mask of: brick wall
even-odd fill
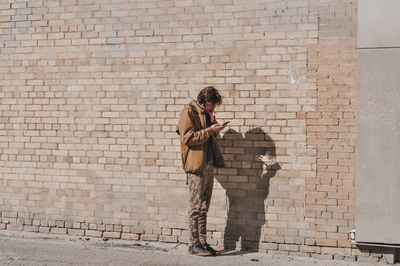
[[[316,146],[316,176],[306,180],[306,217],[313,229],[312,234],[305,239],[306,244],[318,246],[317,252],[326,253],[340,252],[340,256],[359,255],[360,251],[356,249],[350,249],[352,245],[348,240],[348,232],[354,228],[354,218],[355,192],[354,183],[355,175],[354,171],[355,157],[356,126],[355,113],[356,48],[357,22],[356,3],[349,1],[334,1],[327,5],[319,7],[319,42],[311,48],[310,59],[310,74],[317,79],[317,111],[307,113],[307,138],[310,145]]]
[[[0,5],[0,177],[1,229],[187,243],[185,177],[181,167],[178,137],[174,131],[180,109],[206,85],[214,85],[224,97],[223,104],[217,111],[220,121],[232,120],[220,141],[227,163],[227,168],[219,170],[209,214],[209,243],[216,244],[249,245],[270,253],[307,255],[312,254],[347,256],[360,254],[347,240],[347,233],[353,228],[354,212],[354,182],[355,94],[356,2],[348,0],[242,0],[152,0],[142,1],[112,0],[4,1]],[[269,167],[264,165],[257,156],[266,155],[278,163]]]

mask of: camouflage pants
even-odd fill
[[[212,194],[214,179],[214,166],[208,164],[203,172],[203,176],[199,176],[194,174],[188,174],[188,185],[189,191],[188,212],[189,236],[190,244],[193,246],[199,244],[206,244],[206,235],[207,231],[206,226],[207,218],[207,214],[210,204]]]

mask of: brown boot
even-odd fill
[[[211,252],[212,255],[214,256],[218,255],[218,251],[217,251],[213,248],[207,243],[206,243],[202,245],[203,249],[208,251]]]
[[[195,245],[197,246],[193,246],[189,247],[189,254],[193,255],[202,256],[212,256],[213,254],[209,251],[205,249],[204,249],[202,245]]]

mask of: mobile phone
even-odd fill
[[[229,121],[227,121],[223,123],[222,126],[225,126],[231,122]]]

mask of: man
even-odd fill
[[[206,241],[206,226],[207,214],[209,207],[213,188],[214,176],[214,169],[217,167],[222,167],[224,163],[221,153],[217,145],[216,138],[224,126],[217,123],[214,111],[216,106],[222,104],[222,97],[214,87],[208,86],[201,90],[196,99],[190,102],[181,112],[179,120],[179,128],[183,169],[187,174],[187,182],[189,190],[188,218],[190,243],[189,246],[189,253],[194,255],[205,256],[216,255],[217,253]]]

